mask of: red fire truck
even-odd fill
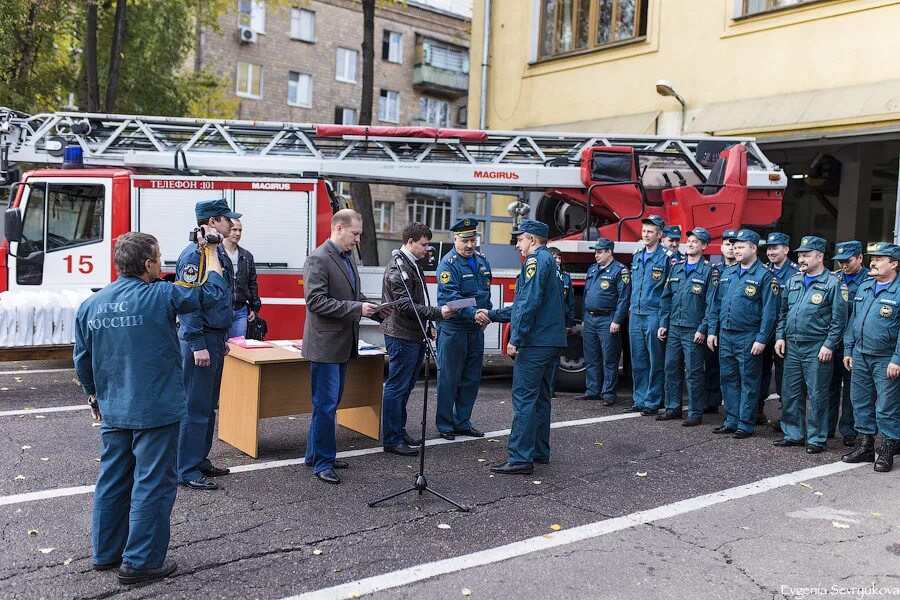
[[[657,213],[686,230],[698,225],[706,227],[715,238],[710,252],[716,253],[723,230],[743,225],[770,224],[779,217],[786,180],[782,171],[766,159],[752,139],[453,130],[416,127],[373,127],[73,113],[25,114],[0,107],[0,185],[11,186],[0,258],[0,349],[63,347],[71,343],[67,322],[81,298],[116,278],[111,250],[119,234],[142,230],[159,238],[164,263],[171,267],[185,244],[196,200],[220,197],[244,215],[244,244],[253,250],[257,263],[264,315],[272,338],[300,337],[304,318],[302,267],[307,254],[328,237],[330,216],[339,205],[328,181],[351,181],[513,193],[521,199],[509,207],[511,215],[541,219],[549,224],[554,242],[577,273],[593,262],[592,241],[601,235],[617,241],[616,251],[626,257],[639,247],[640,218]],[[492,285],[495,307],[511,303],[517,271],[495,270]],[[379,297],[382,268],[362,267],[363,292]],[[562,369],[576,376],[581,369],[581,343],[576,332]],[[494,325],[487,331],[486,351],[499,354],[503,348],[500,326]],[[43,167],[20,174],[20,164]]]

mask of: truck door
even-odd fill
[[[109,284],[111,276],[111,225],[108,213],[111,202],[110,180],[87,180],[83,178],[28,179],[19,205],[23,220],[23,238],[18,242],[11,243],[9,260],[10,290],[54,291],[65,289],[96,289]]]

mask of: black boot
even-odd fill
[[[893,458],[897,450],[898,445],[900,445],[900,441],[896,440],[891,440],[884,438],[878,451],[878,455],[874,465],[874,470],[877,472],[888,472],[892,470],[893,464]]]
[[[858,436],[854,448],[848,453],[843,455],[841,460],[846,463],[851,463],[872,462],[875,460],[874,441],[874,436],[862,434]]]

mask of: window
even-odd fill
[[[236,96],[258,99],[262,97],[262,66],[248,63],[238,62],[237,67]]]
[[[373,213],[376,232],[388,232],[392,231],[393,213],[394,204],[392,202],[378,201],[373,201]]]
[[[311,75],[301,73],[292,71],[289,71],[288,88],[288,104],[294,106],[309,108],[312,106],[312,79]]]
[[[356,79],[357,51],[338,47],[336,62],[336,80],[349,83],[356,83]]]
[[[451,215],[451,209],[452,201],[422,196],[420,197],[408,197],[408,222],[418,221],[424,223],[435,232],[440,232],[449,231]]]
[[[468,57],[468,50],[465,48],[446,43],[430,38],[423,38],[422,43],[424,64],[437,68],[462,73],[468,73],[469,68]]]
[[[380,92],[379,107],[379,120],[394,123],[399,123],[399,104],[400,96],[399,92],[382,89]]]
[[[421,97],[419,101],[420,111],[419,119],[423,121],[428,125],[439,127],[450,127],[450,104],[446,101],[425,97]]]
[[[741,12],[740,16],[745,16],[772,10],[813,2],[818,0],[741,0]]]
[[[646,33],[647,0],[541,0],[540,43],[540,56],[546,57],[599,47],[609,44],[642,36]]]
[[[315,42],[315,12],[308,10],[295,8],[291,9],[290,38],[308,42]]]
[[[355,108],[339,107],[335,107],[335,116],[334,120],[335,124],[344,125],[355,125],[357,122],[357,112]]]
[[[402,33],[384,30],[383,34],[382,55],[382,59],[394,63],[402,63]]]
[[[238,5],[238,25],[248,27],[254,31],[261,34],[265,34],[265,23],[266,19],[265,8],[265,0],[239,0]]]

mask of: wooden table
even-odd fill
[[[258,427],[260,419],[292,415],[312,412],[309,361],[301,356],[300,352],[283,347],[246,349],[230,344],[230,353],[225,357],[219,405],[218,438],[254,458],[258,458]],[[380,437],[383,386],[384,353],[372,356],[362,356],[349,362],[344,392],[337,414],[337,423],[376,440]]]

